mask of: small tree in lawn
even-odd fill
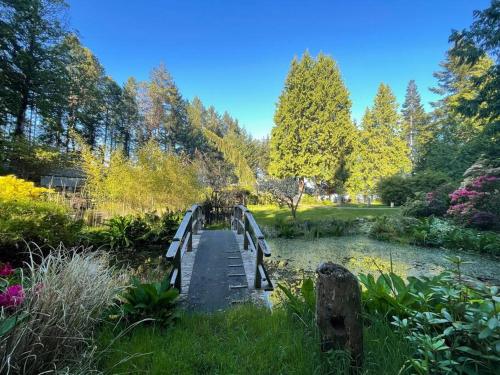
[[[304,180],[291,177],[282,179],[271,179],[264,181],[259,184],[259,187],[262,192],[269,193],[278,204],[283,205],[287,205],[291,209],[292,217],[296,219],[296,212],[304,190]]]

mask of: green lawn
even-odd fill
[[[300,204],[297,213],[297,219],[300,221],[306,220],[311,221],[318,221],[333,218],[341,219],[372,218],[379,216],[396,214],[401,210],[398,208],[391,208],[387,206],[379,205],[368,207],[361,207],[357,205],[336,206],[331,204]],[[291,216],[290,211],[287,207],[280,208],[274,205],[250,205],[248,206],[257,221],[261,225],[272,225],[276,217],[283,218]]]
[[[344,374],[345,363],[342,359],[346,356],[320,354],[317,338],[303,325],[280,308],[271,311],[251,305],[244,305],[211,315],[183,315],[174,327],[166,331],[154,326],[146,326],[137,328],[130,334],[114,342],[101,364],[101,368],[107,373],[190,374]],[[409,349],[403,338],[393,333],[387,324],[379,322],[365,329],[366,374],[397,374],[404,361],[410,354]],[[107,347],[113,336],[111,330],[105,330],[99,339],[102,347]],[[128,357],[130,359],[123,363],[119,362]]]

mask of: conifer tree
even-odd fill
[[[414,80],[410,80],[407,87],[405,101],[402,106],[403,124],[403,131],[410,150],[410,156],[413,166],[417,163],[420,151],[429,138],[430,137],[429,133],[427,116],[422,105],[420,95]]]
[[[400,124],[396,99],[388,85],[381,84],[376,95],[373,108],[367,109],[362,121],[362,128],[359,138],[349,159],[349,168],[350,176],[347,184],[348,190],[351,194],[360,193],[368,197],[376,193],[378,184],[381,179],[399,173],[409,172],[411,165],[409,157],[409,151]]]
[[[348,91],[343,82],[338,67],[332,58],[321,54],[314,60],[306,51],[301,59],[294,58],[278,103],[274,118],[275,126],[272,130],[270,145],[270,156],[269,173],[275,177],[282,178],[288,177],[303,178],[308,178],[318,183],[325,183],[332,184],[337,183],[346,158],[350,151],[355,131],[350,115],[351,104]]]

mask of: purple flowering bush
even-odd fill
[[[492,175],[480,175],[450,194],[450,206],[447,211],[447,215],[463,225],[480,229],[498,229],[500,225],[500,177]]]
[[[18,269],[14,269],[9,263],[0,264],[0,308],[10,310],[14,310],[23,303],[25,297],[25,293],[20,276],[20,272]]]

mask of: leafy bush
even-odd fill
[[[479,282],[473,285],[464,282],[460,273],[461,259],[456,256],[449,259],[457,266],[453,272],[445,272],[435,277],[409,277],[407,283],[394,274],[381,274],[376,282],[372,275],[361,275],[360,280],[364,287],[363,300],[365,311],[371,314],[380,315],[392,320],[394,325],[415,348],[414,356],[406,361],[407,372],[422,374],[435,373],[477,373],[494,374],[500,361],[500,312],[496,306],[500,297],[496,287],[489,287]]]
[[[78,233],[83,223],[71,219],[68,209],[55,203],[23,200],[21,201],[0,201],[0,239],[0,247],[4,253],[3,256],[8,259],[13,257],[17,257],[19,252],[25,249],[25,242],[34,242],[41,246],[56,246],[61,242],[68,245],[72,245],[76,243]]]
[[[407,238],[412,229],[419,224],[419,220],[414,218],[402,216],[383,216],[375,219],[369,230],[369,236],[378,240],[407,242]]]
[[[407,198],[413,196],[413,192],[406,178],[402,176],[397,175],[383,179],[379,184],[378,190],[382,201],[387,205],[391,203],[391,202],[398,206],[403,204],[406,202]]]
[[[146,283],[142,283],[137,279],[133,277],[132,284],[123,293],[118,296],[119,304],[113,309],[111,314],[115,318],[124,318],[129,322],[136,322],[147,318],[151,318],[159,321],[164,325],[170,325],[176,316],[175,311],[175,303],[179,294],[177,290],[170,287],[169,277],[167,276],[160,282]]]
[[[4,334],[0,336],[0,373],[23,373],[30,374],[63,371],[71,361],[78,361],[83,351],[92,347],[92,339],[95,329],[100,322],[104,312],[113,304],[114,297],[122,288],[113,270],[108,267],[107,257],[83,249],[67,250],[60,248],[50,252],[47,257],[38,260],[36,254],[31,253],[32,260],[22,281],[25,288],[24,300],[14,309],[3,309],[0,324]],[[34,259],[40,264],[36,266]]]
[[[450,196],[451,200],[451,205],[447,211],[448,215],[458,222],[471,227],[475,227],[481,229],[495,229],[500,228],[500,177],[492,175],[481,175],[453,192]]]
[[[432,171],[423,171],[411,176],[402,176],[398,175],[385,178],[380,181],[378,188],[379,194],[382,200],[385,204],[389,204],[392,202],[396,205],[402,205],[409,199],[414,199],[417,193],[426,193],[434,191],[440,186],[447,185],[450,181],[448,176],[440,172]]]
[[[493,254],[500,254],[500,234],[493,232],[484,232],[460,227],[448,220],[433,217],[420,219],[405,217],[383,217],[377,218],[370,228],[369,235],[374,238],[380,240],[401,242],[424,246],[439,247],[443,247],[448,249],[467,250]]]
[[[91,245],[95,247],[104,246],[108,247],[113,250],[121,248],[125,249],[132,248],[160,246],[164,246],[170,242],[183,216],[181,212],[168,211],[160,216],[153,212],[140,216],[116,216],[105,222],[103,227],[99,228],[95,228],[85,229],[82,234],[81,242],[89,246]]]
[[[310,278],[304,278],[300,286],[299,292],[298,296],[293,289],[289,286],[279,283],[278,287],[285,296],[286,297],[282,301],[286,309],[298,317],[304,324],[309,325],[314,321],[314,318],[316,306],[316,298],[314,284],[313,280]]]
[[[318,221],[296,221],[290,218],[285,218],[277,216],[274,223],[274,227],[272,231],[267,233],[269,236],[273,236],[285,238],[292,238],[303,237],[309,239],[332,236],[342,236],[357,232],[358,228],[358,220],[352,220],[330,219]]]
[[[436,190],[426,193],[416,193],[413,199],[408,199],[402,209],[403,214],[407,216],[419,217],[440,216],[444,216],[448,209],[450,202],[449,194],[453,189],[453,185],[449,184],[439,186]]]
[[[53,192],[53,190],[39,187],[35,187],[33,182],[20,179],[13,175],[9,175],[7,176],[0,176],[0,201],[7,201],[33,199],[39,199],[42,195],[47,194]]]

